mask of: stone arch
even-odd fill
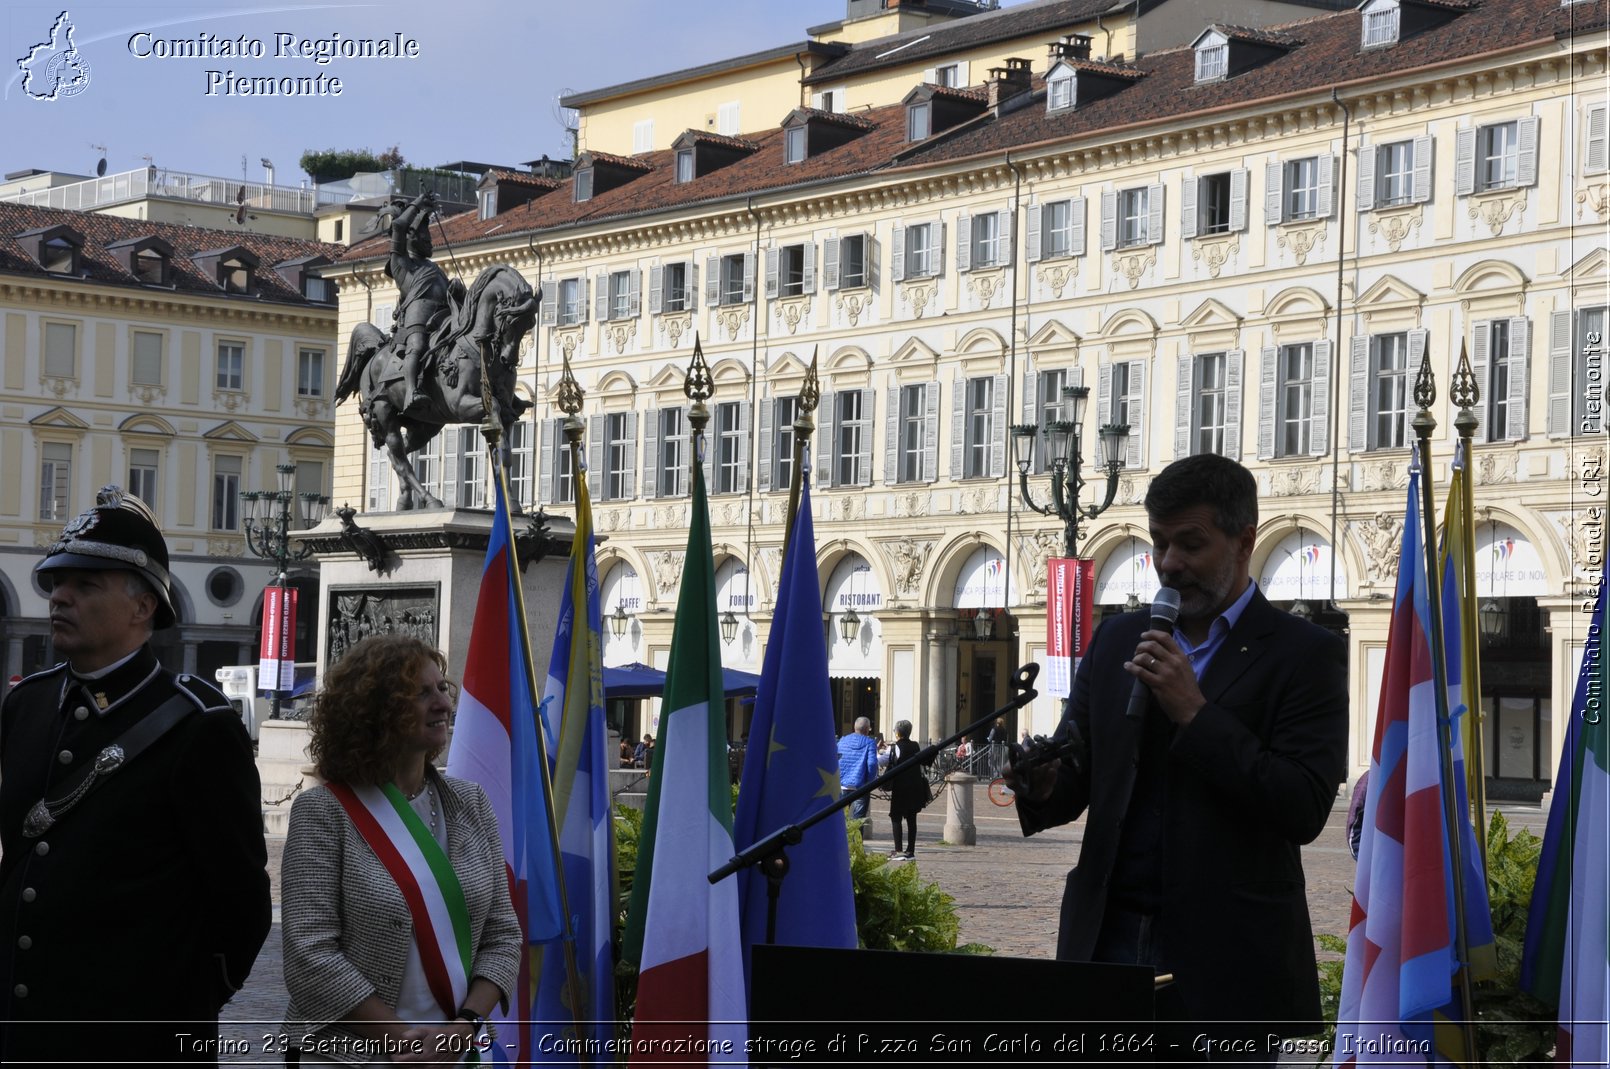
[[[332,434],[323,428],[313,427],[302,427],[293,431],[286,436],[285,445],[309,448],[334,449],[334,438]]]
[[[818,596],[825,598],[827,586],[834,571],[843,560],[854,553],[867,563],[880,588],[884,592],[886,604],[889,599],[892,588],[893,578],[883,554],[878,552],[872,543],[857,538],[853,539],[835,539],[818,550]]]
[[[1254,579],[1264,572],[1277,546],[1293,532],[1305,531],[1322,539],[1337,558],[1340,588],[1331,593],[1334,599],[1356,597],[1365,574],[1366,565],[1353,539],[1346,538],[1344,531],[1339,531],[1337,539],[1332,542],[1326,518],[1303,513],[1291,512],[1261,517],[1257,529],[1253,551],[1249,563],[1249,570]]]
[[[869,371],[874,364],[870,356],[861,346],[852,344],[841,347],[831,354],[821,367],[821,371],[826,374]]]
[[[969,357],[1005,357],[1007,350],[1006,340],[996,331],[987,327],[977,327],[965,334],[957,343],[954,351],[958,356]]]
[[[1500,505],[1477,505],[1474,525],[1477,542],[1481,537],[1481,529],[1493,521],[1509,527],[1520,533],[1537,552],[1546,572],[1545,582],[1551,590],[1562,591],[1567,590],[1567,581],[1574,577],[1568,550],[1560,536],[1557,526],[1535,523],[1533,517]]]
[[[125,434],[144,434],[171,437],[177,436],[177,431],[169,421],[152,413],[141,412],[130,416],[119,424],[118,430]]]
[[[1113,314],[1102,323],[1098,333],[1102,340],[1111,341],[1127,335],[1143,334],[1155,338],[1161,328],[1157,321],[1144,311],[1134,308],[1123,308]]]
[[[1306,286],[1293,286],[1282,290],[1266,303],[1263,312],[1264,318],[1271,319],[1290,317],[1312,318],[1330,315],[1330,305],[1317,290]]]
[[[976,531],[956,535],[936,552],[934,562],[928,573],[924,591],[924,605],[934,609],[954,609],[955,584],[963,567],[975,551],[982,546],[992,549],[1010,562],[1011,557],[1008,549],[996,538]],[[1021,575],[1011,575],[1008,590],[1016,589],[1020,595],[1024,586]],[[1014,608],[1009,596],[1007,608]]]
[[[1453,284],[1454,292],[1461,295],[1469,295],[1480,291],[1496,289],[1500,290],[1523,289],[1529,284],[1529,280],[1521,270],[1512,264],[1494,259],[1481,260],[1464,271]]]

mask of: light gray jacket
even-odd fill
[[[338,1022],[371,994],[395,1007],[413,933],[412,917],[401,891],[329,790],[321,785],[300,793],[293,804],[282,864],[282,927],[284,979],[290,996],[284,1028],[293,1047],[303,1035],[318,1034],[320,1039],[357,1037],[352,1030]],[[495,815],[481,787],[471,782],[429,772],[443,800],[448,855],[465,895],[474,947],[470,978],[483,977],[499,987],[505,1007],[516,984],[523,938],[511,902]],[[356,1052],[349,1058],[327,1047],[322,1052],[340,1061],[363,1062]]]

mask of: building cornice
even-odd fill
[[[179,316],[195,319],[301,329],[319,333],[332,332],[336,326],[339,311],[334,305],[316,309],[266,302],[215,301],[195,300],[179,294],[165,294],[148,290],[132,291],[93,284],[70,284],[61,280],[0,278],[0,302],[11,301],[36,307],[71,308],[83,310],[87,314],[158,319]]]

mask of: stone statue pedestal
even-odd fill
[[[493,519],[491,510],[445,508],[359,515],[358,524],[380,538],[390,550],[383,572],[377,572],[343,540],[340,520],[331,518],[306,534],[320,565],[317,649],[318,678],[353,643],[374,633],[409,633],[444,651],[450,678],[462,681]],[[514,524],[522,572],[521,581],[539,693],[546,676],[574,526],[569,518],[547,517],[547,539],[526,537],[527,517],[516,516]],[[258,759],[269,834],[283,834],[293,793],[314,778],[301,772],[306,764],[307,725],[299,721],[265,721]]]

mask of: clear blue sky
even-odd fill
[[[148,155],[158,167],[225,177],[241,176],[243,155],[250,179],[263,179],[262,157],[276,163],[276,183],[295,185],[303,176],[296,162],[306,148],[400,148],[410,163],[426,165],[466,159],[505,164],[569,153],[555,113],[558,94],[604,86],[802,40],[806,27],[844,17],[845,0],[750,0],[719,5],[661,0],[530,0],[521,4],[483,0],[388,0],[384,3],[314,5],[182,0],[164,3],[105,0],[67,5],[78,55],[88,74],[80,92],[48,101],[29,98],[17,62],[50,37],[64,1],[6,0],[0,9],[4,64],[0,71],[0,173],[29,167],[91,173],[104,145],[110,173],[142,167]],[[337,58],[323,66],[308,58],[275,55],[281,33],[293,40],[366,37],[417,40],[418,59]],[[209,69],[246,76],[340,78],[341,95],[294,98],[225,95],[227,84],[215,81],[209,96]],[[162,58],[155,42],[202,37],[261,41],[264,57]],[[48,68],[50,49],[37,54],[32,68]],[[51,84],[42,74],[29,83],[35,90]]]

